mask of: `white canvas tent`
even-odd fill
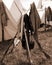
[[[36,1],[35,0],[26,0],[25,2],[24,0],[0,0],[0,2],[3,2],[5,6],[5,9],[8,16],[9,20],[7,20],[7,26],[5,26],[5,28],[4,28],[4,40],[12,39],[14,37],[17,31],[19,32],[20,31],[21,24],[20,23],[23,21],[23,16],[24,14],[27,13],[28,10],[30,10],[30,5],[32,2],[35,2],[37,8],[40,5],[39,3],[40,3],[40,0]],[[1,28],[1,23],[0,23],[0,41],[2,41],[2,31],[1,30],[3,29]],[[28,8],[26,8],[28,6]],[[26,5],[28,5],[26,6]],[[24,4],[24,5],[23,5]],[[26,7],[25,6],[26,6]],[[23,25],[22,26],[23,26]]]
[[[45,23],[45,8],[48,8],[50,5],[51,10],[52,8],[52,1],[48,0],[42,0],[42,5],[41,3],[42,7],[41,9],[38,9],[38,11],[41,21],[41,23]],[[52,25],[52,22],[50,22],[50,25]]]
[[[52,1],[48,0],[46,2],[46,0],[42,2],[42,10],[44,11],[43,14],[42,18],[42,22],[45,23],[45,8],[46,8],[50,7],[52,10]],[[50,22],[50,25],[52,25],[52,22]]]
[[[13,38],[14,37],[17,31],[17,29],[19,31],[19,28],[21,25],[20,25],[20,22],[21,22],[21,12],[24,12],[24,10],[22,9],[22,5],[21,4],[20,1],[17,0],[14,1],[14,0],[9,0],[8,2],[7,0],[3,0],[4,5],[5,4],[5,9],[9,18],[9,20],[7,21],[7,26],[5,26],[5,28],[4,28],[4,40],[7,40]],[[2,40],[2,32],[0,33],[0,41]],[[19,9],[21,10],[19,11]],[[14,2],[15,2],[15,3]],[[9,6],[8,6],[9,5]],[[0,28],[1,28],[1,27]],[[1,29],[0,29],[1,30]]]
[[[50,6],[52,9],[52,1],[48,0],[47,1],[43,1],[42,3],[43,9],[44,9]]]

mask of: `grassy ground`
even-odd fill
[[[46,32],[42,31],[44,29],[39,29],[38,35],[39,39],[39,41],[42,47],[47,54],[50,55],[50,59],[47,59],[44,54],[40,51],[38,45],[37,45],[35,41],[35,44],[34,49],[31,50],[31,57],[33,61],[33,65],[52,65],[52,29],[51,29]],[[6,64],[4,65],[29,65],[27,57],[26,50],[23,49],[21,43],[19,45],[14,48],[13,52],[9,54],[7,53],[6,57],[5,57],[3,62],[5,63],[2,65]],[[0,60],[1,60],[3,55],[9,44],[9,42],[5,43],[1,44],[0,42]],[[10,49],[11,49],[11,48],[10,47]],[[10,51],[10,50],[9,49],[9,51]],[[0,63],[0,65],[1,65],[1,64]]]

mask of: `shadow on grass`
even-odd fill
[[[1,62],[0,61],[0,65],[5,65],[5,63]]]
[[[19,61],[16,65],[31,65],[29,62],[20,60]]]

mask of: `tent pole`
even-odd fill
[[[46,30],[46,7],[45,9],[45,32]]]
[[[4,27],[2,23],[2,42],[4,42]],[[2,22],[2,21],[1,20],[1,22]]]

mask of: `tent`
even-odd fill
[[[21,35],[22,33],[22,29],[23,25],[20,23],[23,22],[23,16],[25,13],[29,14],[30,9],[30,5],[34,2],[36,6],[37,10],[41,20],[41,23],[44,23],[45,21],[45,9],[42,8],[41,10],[41,6],[45,7],[44,6],[44,1],[42,4],[42,0],[36,0],[38,1],[34,0],[0,0],[0,2],[3,2],[5,7],[6,12],[9,19],[7,21],[7,26],[5,26],[4,31],[4,38],[5,40],[12,39],[15,35],[18,30],[18,34],[20,32]],[[2,31],[1,24],[0,22],[0,32],[1,30],[0,35],[0,41],[2,41],[2,33],[1,29]],[[18,36],[17,35],[17,37],[18,37]]]
[[[20,34],[22,34],[22,27],[23,27],[23,24],[21,24],[21,21],[23,23],[23,16],[25,13],[28,13],[29,10],[30,10],[30,5],[32,2],[35,2],[35,4],[37,4],[36,7],[38,7],[40,5],[39,3],[40,3],[40,0],[36,1],[35,0],[26,0],[25,2],[24,0],[0,0],[0,2],[3,2],[4,4],[6,12],[9,19],[7,20],[7,26],[4,27],[4,40],[12,39],[15,35],[18,30],[18,33],[21,33],[16,36],[19,37]],[[1,30],[2,30],[2,27],[1,27],[1,22],[0,22],[0,41],[2,41],[2,31]],[[26,8],[28,6],[28,8]],[[24,5],[23,4],[24,4]],[[25,6],[26,6],[26,7]]]
[[[52,1],[48,0],[49,1],[43,1],[42,3],[43,9],[44,9],[50,6],[52,9]]]
[[[41,3],[42,7],[43,8],[38,9],[40,8],[37,9],[41,20],[41,23],[45,23],[45,8],[48,8],[50,5],[51,10],[52,8],[52,1],[48,0],[42,0],[42,5]],[[50,25],[52,25],[52,22],[50,22]]]
[[[9,19],[7,20],[7,26],[4,27],[4,40],[12,39],[15,35],[17,31],[19,32],[20,31],[20,27],[21,27],[20,23],[22,19],[21,17],[22,16],[22,12],[25,12],[22,7],[22,5],[21,4],[20,1],[16,0],[15,1],[14,0],[9,0],[8,2],[7,0],[3,0],[3,2],[5,6],[5,9]],[[2,31],[1,31],[2,28],[0,27],[1,28],[0,31],[1,31],[1,33],[0,33],[0,41],[2,41]],[[9,5],[10,4],[10,5]],[[8,5],[9,5],[9,6]]]
[[[46,0],[42,2],[42,10],[44,10],[43,17],[42,21],[43,19],[43,24],[45,20],[45,8],[51,7],[50,8],[52,9],[52,1],[50,0]],[[52,22],[50,22],[50,25],[52,25]]]

